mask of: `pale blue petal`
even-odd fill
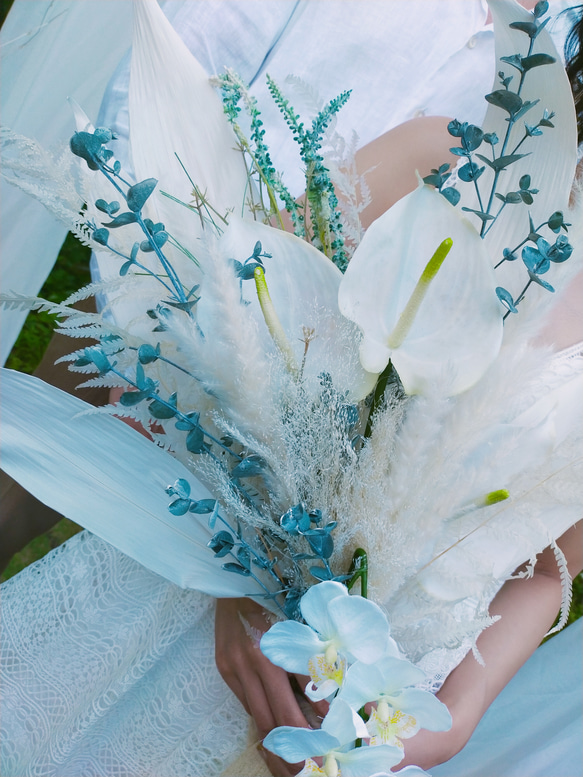
[[[389,695],[394,693],[399,690],[419,683],[426,679],[425,672],[406,660],[387,657],[378,662],[375,666],[378,667],[383,679],[383,693]]]
[[[308,683],[304,691],[305,695],[312,701],[320,701],[324,699],[327,699],[332,696],[338,688],[338,684],[332,679],[329,679],[322,682],[317,688],[313,682]]]
[[[347,703],[354,709],[359,709],[365,704],[369,702],[376,702],[381,695],[382,677],[381,673],[378,668],[374,665],[365,664],[361,662],[355,662],[348,670],[345,677],[345,681],[339,693],[337,698],[343,700]]]
[[[272,730],[263,741],[263,747],[279,756],[289,763],[297,763],[311,757],[322,756],[339,747],[339,742],[335,737],[323,730],[316,730],[287,726],[283,726]]]
[[[337,597],[329,606],[330,617],[339,642],[337,647],[351,654],[355,659],[368,663],[373,663],[386,653],[387,645],[389,638],[389,625],[386,617],[382,610],[373,602],[360,596]]]
[[[384,744],[376,746],[367,746],[356,748],[345,753],[334,753],[341,767],[342,777],[359,777],[380,772],[386,772],[403,759],[403,753],[399,748]]]
[[[359,662],[352,665],[348,670],[346,674],[345,682],[338,696],[343,699],[355,709],[358,709],[368,702],[374,702],[378,700],[384,695],[394,695],[397,691],[419,682],[425,678],[425,673],[406,660],[397,659],[389,657],[370,665]]]
[[[328,611],[331,601],[339,597],[343,598],[348,598],[348,592],[346,587],[340,583],[332,581],[324,581],[311,587],[302,598],[300,604],[301,613],[306,622],[314,629],[318,631],[325,639],[329,639],[335,632],[335,627],[330,619]]]
[[[448,708],[431,693],[420,689],[406,689],[399,694],[392,696],[390,702],[394,707],[414,717],[421,728],[433,731],[445,731],[451,729],[452,721]]]
[[[311,657],[323,651],[323,646],[316,633],[309,627],[296,621],[288,620],[273,625],[263,636],[260,643],[261,650],[272,663],[283,668],[287,671],[308,674],[308,662]]]
[[[322,723],[322,730],[326,731],[337,739],[341,747],[354,742],[357,737],[366,737],[368,734],[365,723],[355,711],[345,702],[339,699],[335,699],[332,703],[327,714]]]

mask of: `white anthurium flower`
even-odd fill
[[[408,394],[438,394],[447,396],[462,392],[477,382],[497,356],[502,338],[502,311],[495,292],[496,284],[487,250],[475,229],[440,193],[422,184],[415,191],[400,200],[370,226],[349,265],[339,288],[339,306],[342,313],[360,327],[364,335],[359,357],[366,371],[380,373],[392,361]],[[448,238],[452,241],[450,249],[441,245]]]
[[[255,319],[267,353],[279,349],[292,373],[300,375],[308,387],[319,387],[321,372],[329,373],[336,388],[341,391],[348,390],[350,399],[361,400],[374,388],[376,376],[363,370],[358,357],[359,330],[342,316],[338,308],[338,290],[343,274],[319,251],[296,236],[259,223],[232,217],[229,226],[219,241],[219,249],[224,256],[243,264],[252,258],[254,247],[259,241],[263,253],[270,255],[260,259],[264,266],[268,299],[259,299],[257,285],[252,277],[241,282],[241,293],[248,310]],[[205,294],[204,278],[196,310],[198,323],[205,334],[212,325],[211,320],[216,306],[214,300]],[[258,263],[250,260],[251,268]]]
[[[352,665],[347,671],[344,684],[337,697],[344,700],[354,709],[359,709],[366,704],[372,702],[376,704],[376,708],[372,711],[367,727],[372,744],[389,744],[402,748],[402,740],[413,736],[421,728],[436,731],[448,730],[451,726],[451,717],[447,707],[430,692],[410,687],[425,679],[425,673],[408,661],[392,657],[386,657],[372,665],[365,665],[359,662]]]
[[[262,652],[275,664],[290,672],[309,674],[313,685],[309,685],[306,691],[313,699],[327,698],[342,685],[346,665],[357,660],[369,665],[386,655],[398,656],[397,644],[391,639],[388,621],[381,609],[371,601],[362,597],[349,595],[345,585],[332,581],[325,581],[311,587],[303,597],[300,603],[301,612],[306,624],[290,620],[275,624],[263,637],[260,644]]]
[[[263,741],[264,747],[282,758],[290,764],[310,759],[300,774],[303,777],[320,774],[326,777],[358,777],[389,769],[403,759],[401,749],[387,745],[355,747],[356,738],[366,738],[368,734],[364,721],[345,702],[336,700],[330,706],[329,712],[323,720],[321,729],[314,730],[285,726],[273,729]],[[318,767],[312,759],[316,757],[323,757],[323,767]]]
[[[523,157],[507,167],[500,173],[496,191],[503,193],[520,190],[519,180],[525,175],[531,175],[530,188],[539,190],[527,208],[521,203],[506,206],[485,238],[494,265],[502,259],[504,248],[515,249],[529,233],[529,213],[536,227],[547,220],[554,211],[566,212],[577,161],[577,125],[571,87],[561,60],[550,35],[545,27],[533,38],[531,55],[547,54],[555,58],[556,62],[533,68],[526,73],[520,94],[523,104],[538,101],[512,127],[503,155],[512,155],[525,134],[525,125],[536,125],[546,111],[553,114],[552,125],[540,128],[542,133],[526,139],[517,150]],[[531,40],[527,33],[508,25],[517,22],[532,24],[534,15],[511,0],[488,0],[494,23],[497,70],[513,78],[508,87],[516,93],[521,77],[520,71],[500,58],[527,54]],[[501,155],[509,123],[507,111],[490,103],[482,126],[485,133],[495,133],[500,141],[494,148],[497,157]],[[504,262],[497,272],[498,282],[516,296],[524,286],[525,274],[522,261]],[[477,158],[476,163],[486,168],[477,182],[482,193],[482,205],[486,209],[495,172]],[[459,187],[461,198],[458,206],[482,210],[473,185],[466,184]],[[491,159],[492,148],[483,143],[476,151]],[[492,93],[505,89],[496,75]],[[494,198],[493,216],[501,203]],[[481,229],[481,221],[474,221]],[[518,209],[524,210],[519,218]]]

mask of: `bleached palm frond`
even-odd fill
[[[562,594],[560,613],[557,624],[547,632],[547,637],[558,632],[567,624],[572,598],[572,579],[569,573],[566,559],[564,554],[554,540],[551,544],[559,570],[560,574]]]

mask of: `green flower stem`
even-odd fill
[[[186,169],[182,161],[176,152],[174,153],[185,174],[193,188],[193,193],[197,200],[200,200],[200,205],[194,207],[194,210],[198,210],[203,228],[204,228],[204,223],[200,209],[204,207],[210,221],[217,231],[221,230],[215,223],[211,211],[215,215],[226,225],[228,224],[227,219],[223,216],[209,203],[201,192],[198,186],[194,182]],[[179,202],[180,201],[170,195],[166,195]]]
[[[182,286],[179,279],[174,270],[149,232],[141,216],[141,210],[135,214],[138,224],[148,239],[152,247],[170,280],[174,288],[174,292],[178,300],[183,303],[187,302]],[[110,174],[109,169],[104,165],[100,165],[100,169],[104,175],[122,196],[127,204],[127,196],[115,180],[115,173]],[[192,316],[192,312],[188,313]]]
[[[531,284],[533,283],[532,279],[529,279],[525,286],[520,294],[514,302],[515,307],[517,307],[519,303],[523,300],[526,293]],[[503,321],[510,315],[511,311],[509,310],[503,315]]]
[[[420,278],[395,327],[387,339],[387,344],[392,350],[400,347],[410,330],[419,309],[431,283],[437,274],[453,244],[452,238],[446,238],[439,246],[423,271]]]
[[[280,229],[285,231],[285,226],[273,190],[266,177],[247,140],[236,124],[232,125],[234,128],[243,151],[248,154],[259,177],[261,182],[266,188],[269,199],[272,214],[277,220]]]
[[[163,281],[161,276],[156,273],[145,266],[136,261],[132,261],[132,265],[137,267],[144,271],[144,274],[154,278],[164,286],[171,295],[174,294],[173,290],[168,284]],[[131,261],[130,257],[115,249],[108,243],[106,248],[116,255],[120,257],[126,261]]]
[[[493,226],[503,210],[507,204],[506,202],[503,202],[500,207],[493,220],[491,221],[490,222],[488,226],[485,230],[482,236],[483,237],[485,237]]]
[[[265,278],[264,270],[260,267],[256,267],[254,273],[255,282],[258,298],[264,317],[266,323],[271,336],[284,358],[288,370],[293,374],[298,374],[298,368],[294,354],[286,335],[280,322],[271,299]]]
[[[360,578],[360,595],[367,599],[368,589],[368,556],[366,551],[362,548],[357,548],[354,553],[348,574],[352,577],[346,582],[349,592]]]

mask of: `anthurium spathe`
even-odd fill
[[[359,362],[358,351],[360,333],[355,325],[343,317],[338,308],[338,290],[343,276],[336,266],[319,251],[296,236],[262,224],[233,216],[218,243],[218,250],[223,257],[237,261],[251,271],[241,278],[241,295],[247,313],[254,318],[265,352],[282,351],[290,370],[300,376],[305,385],[319,388],[321,372],[329,373],[337,390],[348,391],[351,400],[363,399],[374,387],[376,376],[365,371]],[[217,313],[216,301],[207,294],[204,277],[200,291],[200,301],[197,305],[197,319],[203,332],[208,335],[212,329],[212,319]],[[270,311],[262,310],[252,272],[257,262],[252,260],[254,247],[260,243],[263,268],[270,301]],[[280,334],[274,331],[280,325]]]
[[[360,360],[367,371],[380,373],[391,360],[399,375],[407,393],[453,395],[470,387],[483,375],[498,354],[502,336],[502,315],[495,291],[496,283],[487,250],[474,227],[438,192],[421,184],[415,191],[400,200],[370,226],[348,267],[339,288],[339,306],[342,313],[360,327],[364,335],[360,348]],[[446,239],[452,239],[451,247],[438,270],[423,274],[436,251]],[[414,292],[418,292],[421,277],[426,286],[424,298],[407,322],[402,320]]]
[[[359,662],[352,665],[347,671],[344,684],[337,697],[344,700],[354,709],[359,709],[366,704],[372,702],[376,705],[367,724],[368,731],[373,744],[382,743],[402,747],[401,740],[413,736],[421,728],[436,731],[448,730],[451,726],[451,717],[447,707],[443,704],[431,693],[411,686],[417,684],[425,679],[425,673],[409,661],[388,656],[373,665],[365,665]]]
[[[373,663],[385,655],[398,655],[398,648],[390,636],[389,624],[385,615],[377,605],[362,597],[349,595],[345,585],[332,581],[325,581],[310,588],[300,601],[300,609],[306,624],[291,620],[275,624],[263,637],[260,644],[262,652],[275,664],[290,672],[309,674],[315,686],[307,690],[312,699],[328,697],[342,685],[345,665],[358,660],[366,664]]]
[[[286,726],[277,728],[270,732],[263,742],[264,747],[290,763],[294,763],[317,757],[323,757],[323,768],[319,769],[313,761],[308,762],[300,774],[304,776],[318,774],[328,777],[359,777],[381,771],[385,771],[403,759],[401,749],[387,745],[355,747],[356,738],[367,737],[367,730],[363,720],[343,701],[336,700],[332,703],[319,731]]]

